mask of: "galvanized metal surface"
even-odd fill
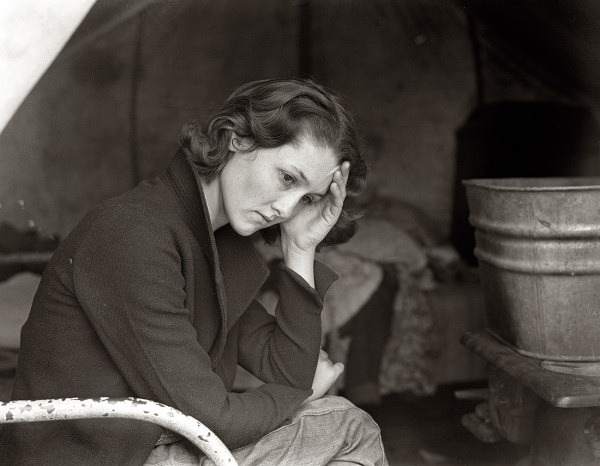
[[[102,397],[89,399],[77,398],[50,399],[44,400],[19,400],[7,402],[0,402],[0,423],[10,423],[86,419],[124,418],[140,420],[157,424],[186,438],[201,450],[219,466],[232,465],[238,465],[228,449],[216,435],[202,423],[194,418],[186,415],[171,407],[153,401],[137,398],[116,398]]]
[[[484,333],[466,333],[461,338],[461,343],[476,354],[529,389],[552,406],[560,408],[569,408],[600,407],[600,378],[581,375],[562,374],[545,370],[538,360],[520,355],[488,334]]]
[[[527,356],[553,360],[600,361],[600,340],[597,336],[600,329],[600,178],[516,178],[512,179],[482,179],[465,181],[471,223],[475,228],[476,247],[474,252],[478,260],[490,330]]]

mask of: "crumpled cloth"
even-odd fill
[[[409,273],[405,270],[398,269],[399,288],[394,305],[394,315],[391,325],[391,335],[384,351],[379,380],[381,395],[398,392],[409,392],[419,395],[432,395],[436,390],[435,376],[432,372],[433,364],[439,354],[438,339],[435,334],[434,314],[425,293],[435,285],[430,270],[425,269],[419,273]]]
[[[383,272],[380,266],[373,262],[369,262],[356,256],[345,254],[334,248],[330,248],[318,254],[318,260],[333,270],[338,274],[339,279],[331,285],[325,297],[324,306],[322,314],[322,329],[325,334],[344,325],[361,309],[381,283]]]
[[[352,254],[370,262],[387,263],[392,263],[410,272],[418,272],[427,266],[428,259],[423,247],[407,233],[387,220],[366,217],[359,220],[359,229],[353,238],[346,243],[336,246],[337,250],[342,253]]]

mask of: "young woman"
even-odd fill
[[[181,135],[181,149],[164,173],[95,208],[63,242],[45,270],[27,322],[23,328],[19,366],[13,392],[13,399],[39,399],[68,397],[133,396],[162,402],[202,421],[224,441],[241,464],[386,464],[378,427],[369,416],[342,398],[323,396],[343,370],[342,364],[332,364],[321,349],[320,314],[323,296],[336,275],[314,259],[320,246],[347,241],[356,229],[344,202],[359,192],[366,178],[366,165],[357,148],[352,120],[335,95],[314,82],[303,80],[270,80],[249,83],[236,90],[201,131],[196,123],[187,124]],[[3,464],[143,465],[201,464],[202,454],[154,425],[135,421],[109,419],[6,425],[0,446]],[[248,237],[259,230],[282,249],[283,261],[276,318],[269,315],[254,299],[269,272]],[[265,385],[239,394],[231,391],[238,364],[257,376]]]

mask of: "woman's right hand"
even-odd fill
[[[350,163],[346,161],[334,171],[328,192],[318,200],[303,205],[289,218],[280,224],[282,245],[285,254],[285,249],[290,249],[305,252],[314,251],[336,223],[341,215],[346,194],[346,186],[348,181],[350,169]]]
[[[310,401],[322,398],[324,396],[344,370],[344,365],[338,362],[334,364],[329,358],[327,353],[321,349],[312,386],[313,393],[304,401]]]

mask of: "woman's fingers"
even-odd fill
[[[346,195],[346,185],[349,175],[350,163],[346,161],[333,172],[328,195],[324,196],[317,202],[304,206],[282,224],[282,231],[291,243],[304,250],[317,246],[325,237],[338,220],[342,212]]]
[[[335,376],[336,379],[343,373],[344,369],[344,364],[340,362],[338,362],[333,365],[333,369],[336,375]]]
[[[350,162],[346,161],[342,164],[341,168],[342,180],[343,184],[342,189],[344,197],[346,196],[346,187],[349,176],[350,166]]]
[[[335,207],[340,208],[343,206],[343,202],[346,196],[346,184],[348,179],[350,162],[344,162],[340,168],[340,169],[335,172],[333,177],[332,182],[330,189],[332,194],[333,199],[333,203]]]
[[[338,186],[342,201],[346,198],[346,185],[348,180],[349,174],[350,163],[346,161],[342,163],[342,164],[339,170],[334,174],[333,182]]]
[[[339,173],[337,171],[335,176],[334,174],[334,180],[331,185],[330,189],[332,196],[333,204],[336,208],[341,209],[343,205],[344,197],[341,189],[336,179]]]

